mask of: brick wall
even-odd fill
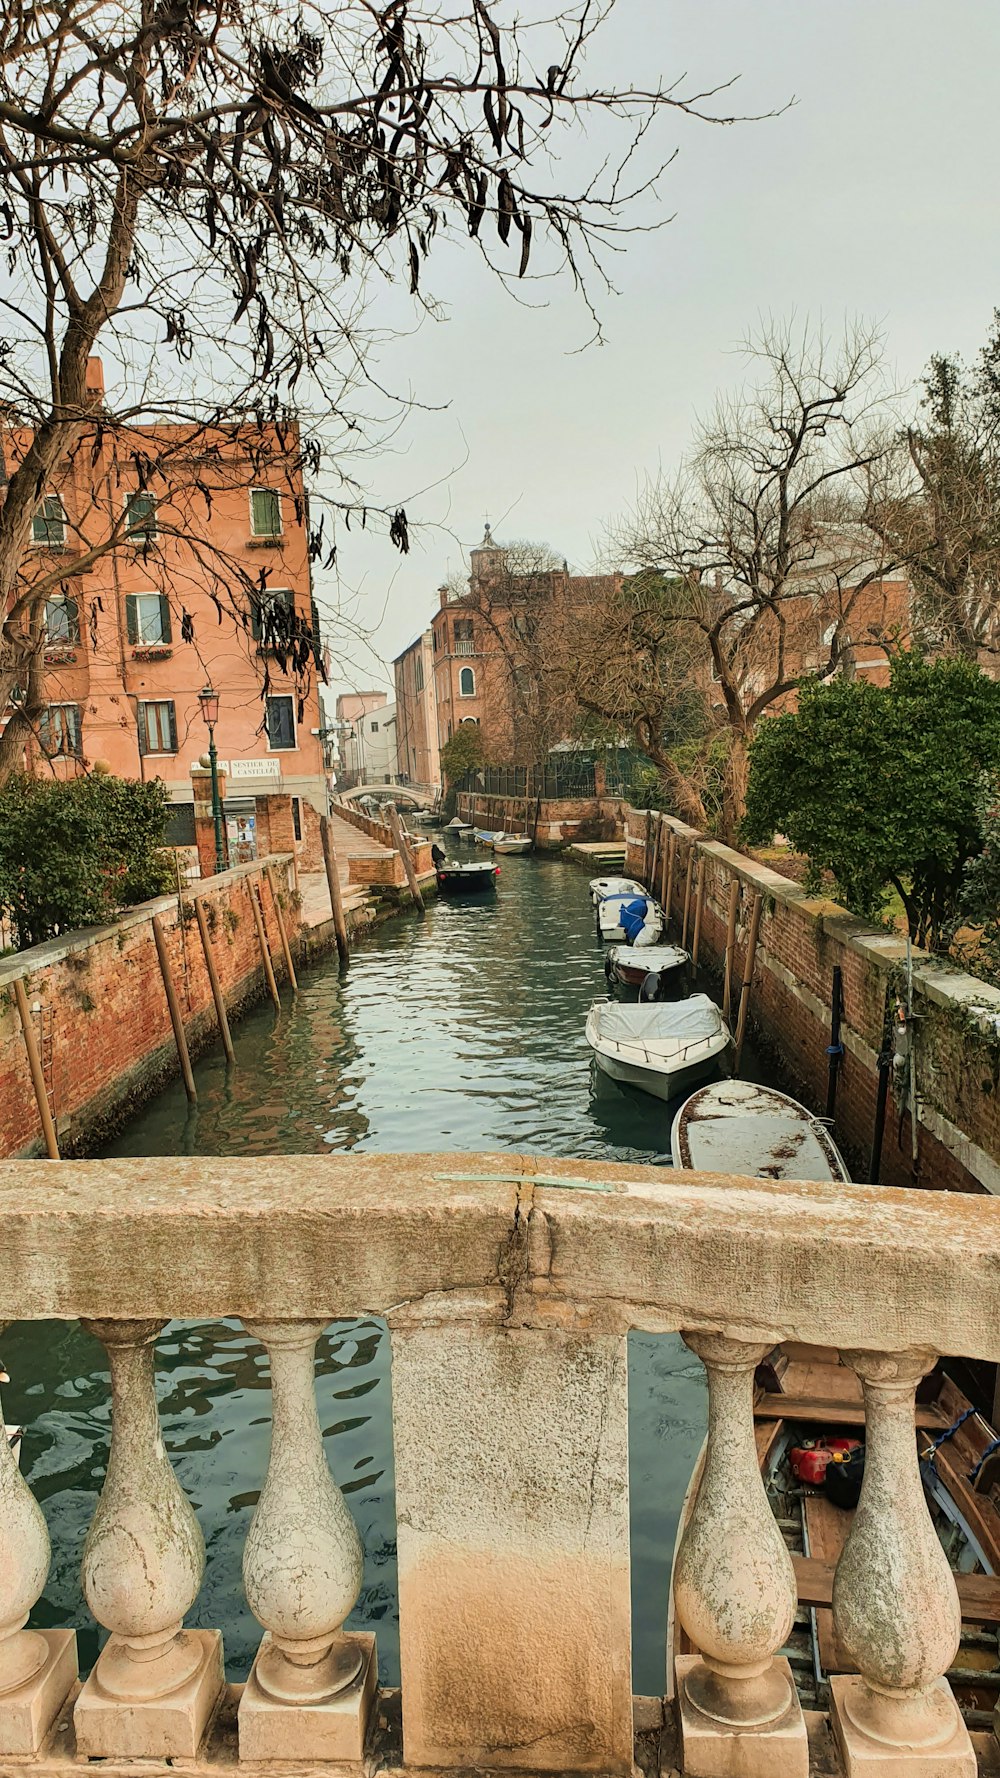
[[[539,805],[536,842],[540,849],[558,849],[577,840],[582,841],[621,838],[623,801],[616,797],[543,799]],[[462,819],[492,831],[531,832],[535,822],[535,799],[492,797],[462,791],[457,798],[458,812]]]
[[[40,1041],[49,1096],[63,1154],[91,1150],[129,1111],[179,1070],[151,921],[159,913],[177,993],[193,1051],[215,1038],[216,1018],[191,893],[187,893],[182,920],[176,897],[163,897],[130,911],[112,926],[79,932],[0,960],[0,1157],[41,1153],[40,1126],[12,984],[17,975],[24,979],[35,1032]],[[250,881],[260,878],[260,866],[239,867],[196,887],[205,908],[217,968],[228,1005],[234,1010],[259,995],[264,986],[259,947],[250,901]],[[295,926],[290,859],[272,858],[287,925]],[[280,939],[269,888],[265,880],[261,893],[268,938],[280,981]]]
[[[751,901],[756,890],[765,898],[749,1008],[751,1023],[798,1096],[818,1112],[826,1109],[833,968],[842,970],[845,1056],[837,1084],[836,1135],[859,1179],[866,1178],[875,1120],[878,1052],[881,1047],[887,989],[892,1002],[905,981],[906,945],[899,935],[868,926],[831,901],[809,896],[798,884],[664,815],[661,839],[674,832],[676,844],[671,911],[677,933],[683,918],[687,851],[697,841],[705,858],[705,890],[699,962],[721,972],[725,951],[729,889],[734,875],[741,884],[735,980],[742,978]],[[885,1184],[966,1191],[1000,1191],[1000,993],[943,960],[915,951],[913,968],[917,1066],[918,1156],[913,1162],[909,1113],[902,1115],[891,1087],[885,1125],[880,1180]],[[647,812],[626,809],[626,872],[647,881]],[[692,887],[688,940],[694,933],[695,893]],[[658,862],[653,888],[660,897],[663,879]],[[655,843],[655,817],[649,843]]]

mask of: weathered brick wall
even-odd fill
[[[79,932],[0,960],[0,1157],[41,1152],[40,1125],[12,983],[17,975],[24,979],[35,1032],[40,1042],[47,1086],[62,1152],[82,1152],[91,1147],[133,1107],[179,1069],[151,920],[158,913],[165,936],[172,972],[191,1047],[195,1050],[215,1037],[216,1017],[191,894],[185,893],[183,920],[175,897],[163,897],[130,911],[112,926]],[[196,886],[206,911],[216,965],[228,1005],[234,1009],[258,995],[264,986],[259,946],[250,900],[250,881],[260,881],[260,866],[243,866]],[[296,928],[290,858],[272,859],[287,927]],[[269,887],[263,882],[262,899],[268,939],[280,980],[280,939]]]
[[[859,1178],[865,1178],[875,1121],[878,1053],[881,1048],[887,989],[892,1001],[905,982],[906,942],[898,935],[866,925],[829,900],[811,897],[796,883],[664,815],[662,860],[670,831],[677,837],[670,911],[678,930],[683,919],[688,854],[698,840],[705,859],[705,886],[699,963],[721,970],[725,952],[729,891],[734,876],[742,883],[734,977],[742,979],[753,892],[765,898],[750,1003],[751,1022],[800,1097],[815,1110],[825,1110],[834,967],[842,970],[845,1055],[837,1086],[836,1134]],[[1000,993],[941,960],[914,951],[914,1003],[917,1044],[918,1157],[912,1160],[910,1121],[890,1088],[880,1175],[882,1183],[968,1191],[1000,1191]],[[647,812],[626,811],[626,872],[647,880]],[[697,864],[693,864],[688,939],[693,937]],[[653,886],[659,898],[665,881],[658,861]]]
[[[617,797],[543,799],[539,805],[536,842],[540,848],[559,848],[574,841],[610,839],[621,836],[623,802]],[[531,832],[535,824],[535,799],[477,795],[463,791],[457,798],[457,807],[462,819],[494,831]]]

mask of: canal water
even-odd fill
[[[343,979],[329,960],[303,973],[297,998],[254,1010],[234,1031],[238,1065],[227,1072],[220,1050],[197,1063],[198,1104],[190,1109],[179,1082],[153,1100],[105,1152],[135,1156],[172,1155],[273,1155],[279,1176],[283,1153],[510,1150],[547,1156],[669,1164],[671,1107],[593,1074],[583,1025],[590,1001],[607,993],[585,873],[564,859],[505,858],[495,900],[433,902],[424,921],[400,916],[357,947]],[[266,1469],[270,1405],[265,1355],[238,1323],[171,1323],[158,1342],[158,1387],[165,1444],[204,1529],[208,1556],[206,1582],[190,1622],[223,1628],[230,1677],[244,1676],[261,1634],[243,1599],[240,1572],[243,1543]],[[89,1623],[77,1580],[82,1544],[106,1468],[110,1427],[106,1363],[101,1346],[77,1326],[49,1322],[6,1329],[0,1350],[12,1380],[3,1393],[8,1418],[24,1423],[23,1465],[50,1524],[53,1548],[52,1574],[32,1621],[45,1625]],[[705,1427],[705,1395],[702,1368],[676,1336],[632,1335],[629,1346],[634,1686],[642,1694],[661,1692],[670,1555],[683,1494]],[[317,1388],[328,1457],[359,1524],[365,1547],[364,1586],[351,1626],[376,1629],[383,1680],[399,1683],[389,1341],[380,1321],[336,1324],[320,1342]],[[80,1655],[86,1665],[96,1656],[96,1632],[83,1630]]]

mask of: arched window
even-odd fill
[[[463,667],[460,671],[459,682],[460,696],[475,696],[475,681],[474,670],[470,667]]]
[[[477,717],[469,716],[461,719],[461,725],[468,725],[479,726],[481,720]]]

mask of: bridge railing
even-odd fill
[[[415,1769],[632,1773],[626,1338],[629,1330],[679,1331],[708,1372],[709,1428],[703,1475],[675,1565],[674,1612],[697,1652],[679,1662],[676,1706],[686,1772],[807,1773],[808,1735],[780,1650],[796,1608],[795,1574],[764,1494],[755,1449],[751,1396],[755,1363],[781,1339],[837,1346],[864,1385],[868,1455],[862,1500],[836,1573],[832,1604],[837,1631],[857,1673],[834,1682],[833,1723],[848,1772],[966,1774],[975,1770],[972,1744],[944,1679],[959,1638],[956,1590],[921,1493],[914,1434],[914,1387],[939,1353],[1000,1359],[1000,1205],[992,1199],[664,1173],[651,1167],[533,1160],[494,1154],[0,1164],[0,1321],[81,1317],[108,1349],[112,1414],[111,1457],[83,1554],[83,1594],[108,1639],[87,1682],[77,1690],[73,1632],[23,1628],[44,1586],[50,1553],[44,1520],[4,1438],[0,1440],[0,1765],[45,1756],[49,1731],[59,1736],[59,1773],[92,1770],[87,1761],[173,1760],[197,1772],[224,1687],[220,1633],[183,1627],[203,1581],[202,1535],[163,1450],[155,1395],[155,1338],[167,1319],[240,1318],[268,1351],[273,1398],[270,1461],[244,1551],[245,1595],[263,1631],[225,1771],[360,1769],[376,1688],[374,1637],[342,1629],[361,1588],[361,1539],[325,1457],[313,1390],[314,1343],[332,1318],[380,1314],[391,1328],[404,1764]]]

